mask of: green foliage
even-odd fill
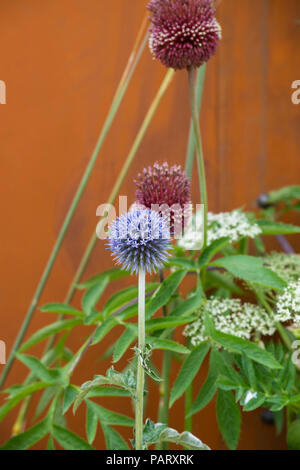
[[[143,440],[144,448],[147,449],[150,445],[163,442],[172,443],[179,445],[186,449],[195,450],[210,450],[210,448],[206,445],[199,439],[189,432],[184,432],[180,434],[179,432],[160,423],[155,424],[151,420],[147,419],[145,425],[143,435]]]
[[[300,395],[297,389],[297,382],[296,367],[293,363],[291,355],[287,356],[287,352],[284,348],[281,343],[270,343],[268,346],[268,353],[274,355],[274,359],[281,365],[281,370],[277,371],[267,366],[252,360],[245,353],[241,356],[234,356],[234,364],[238,372],[233,373],[234,369],[231,367],[224,368],[218,378],[217,382],[218,388],[226,391],[233,390],[236,394],[236,398],[243,407],[243,411],[252,411],[261,406],[263,406],[275,412],[280,410],[289,405],[296,410],[300,410]]]
[[[73,410],[75,414],[78,407],[87,396],[92,394],[93,390],[98,387],[104,385],[113,385],[119,387],[126,390],[133,397],[135,396],[136,382],[136,377],[130,369],[123,373],[116,372],[112,366],[107,372],[105,377],[100,375],[95,376],[94,380],[85,383],[81,386],[81,390],[79,394],[73,398],[75,399]]]
[[[129,448],[127,444],[120,434],[113,428],[107,425],[102,425],[102,429],[105,437],[106,446],[108,450],[129,450]]]
[[[241,416],[239,408],[234,399],[232,392],[222,390],[218,390],[217,401],[217,419],[219,428],[226,443],[229,449],[233,450],[237,448],[240,433],[241,425]]]
[[[296,420],[292,423],[291,423],[288,429],[287,436],[287,443],[290,450],[300,450],[300,420]]]
[[[84,313],[76,309],[71,306],[66,304],[56,303],[50,303],[52,304],[47,304],[39,309],[41,310],[39,311],[46,313],[52,313],[62,315],[69,315],[79,317],[81,318],[84,317]]]
[[[185,449],[208,450],[207,446],[189,432],[180,433],[166,425],[167,411],[191,386],[205,359],[209,357],[208,373],[185,417],[186,421],[204,408],[216,397],[216,412],[219,429],[229,449],[237,449],[241,427],[241,411],[250,412],[261,407],[271,410],[275,417],[277,432],[282,431],[286,414],[293,421],[288,423],[287,444],[292,449],[299,449],[300,383],[299,371],[291,359],[292,352],[280,341],[274,343],[253,332],[254,342],[215,329],[209,313],[205,312],[205,336],[208,340],[196,347],[182,341],[182,328],[199,319],[199,309],[204,312],[206,299],[213,295],[219,298],[237,297],[249,299],[249,284],[263,294],[273,311],[277,293],[286,286],[285,281],[267,267],[264,258],[248,256],[249,240],[245,237],[237,243],[231,243],[228,237],[216,240],[199,253],[187,253],[177,246],[165,266],[171,273],[161,282],[146,283],[146,344],[142,351],[137,346],[138,289],[136,284],[115,292],[105,302],[102,308],[98,306],[104,293],[113,281],[128,277],[129,273],[116,268],[100,273],[78,286],[82,291],[82,310],[66,304],[52,303],[42,307],[41,312],[66,316],[56,320],[33,334],[19,349],[17,357],[29,370],[28,382],[22,385],[15,385],[5,390],[6,401],[0,408],[0,422],[23,400],[41,390],[33,421],[26,431],[12,438],[2,446],[3,450],[29,449],[47,436],[47,449],[55,449],[57,444],[65,449],[92,450],[99,426],[104,436],[107,450],[129,450],[128,444],[114,426],[130,427],[134,436],[134,418],[102,406],[101,397],[127,398],[129,410],[136,404],[136,364],[139,359],[149,379],[158,382],[164,406],[162,422],[156,424],[149,420],[145,423],[143,441],[145,450],[154,445],[166,449],[169,444],[179,445]],[[97,345],[118,326],[118,337],[111,335],[113,339],[104,354],[114,364],[123,360],[127,368],[119,373],[112,367],[103,375],[98,375],[80,387],[69,382],[73,369],[84,356],[86,349]],[[259,226],[263,235],[284,235],[300,233],[300,228],[277,220],[277,207],[260,212],[261,218],[250,212],[247,217]],[[168,355],[171,366],[174,359],[181,364],[174,384],[168,384],[168,377],[151,358],[154,349]],[[67,420],[72,406],[74,414],[82,402],[86,406],[85,440],[69,430]],[[300,198],[299,187],[293,186],[270,194],[271,200],[284,203],[283,212],[298,207],[293,201]],[[76,327],[81,326],[83,333],[91,324],[94,328],[93,334],[77,352],[69,351],[66,340]],[[56,343],[41,360],[22,353],[55,335],[59,335]],[[254,244],[258,253],[267,254],[261,237],[255,237]],[[188,276],[191,281],[192,289],[183,295],[181,285]],[[299,335],[295,328],[291,331],[287,328],[287,339],[292,341]],[[34,425],[41,416],[43,420]],[[145,389],[145,401],[148,393]]]
[[[192,351],[183,364],[180,370],[173,387],[171,392],[170,401],[170,407],[174,404],[176,400],[180,398],[185,391],[189,386],[198,372],[200,368],[205,357],[209,350],[209,344],[202,343]]]
[[[210,353],[209,370],[207,377],[203,386],[200,391],[187,416],[189,417],[200,411],[211,401],[215,394],[217,390],[217,379],[219,375],[220,371],[223,367],[223,360],[220,353],[214,348],[212,348]]]
[[[264,266],[264,261],[262,259],[246,255],[233,255],[228,257],[218,259],[211,264],[215,266],[221,267],[227,270],[236,277],[271,289],[283,289],[287,284],[273,272]]]
[[[89,289],[93,287],[98,284],[102,284],[102,280],[106,279],[110,282],[120,279],[124,277],[128,277],[131,273],[125,270],[121,270],[120,268],[114,268],[109,270],[108,270],[94,276],[88,280],[78,285],[78,288],[83,289]]]
[[[0,450],[26,450],[30,448],[44,438],[49,433],[50,429],[50,422],[48,418],[47,418],[26,431],[18,435],[13,437],[2,446]]]
[[[5,390],[9,393],[8,400],[0,408],[0,423],[9,412],[25,398],[32,395],[35,392],[43,389],[54,384],[42,382],[35,382],[28,385],[17,386],[13,389]]]
[[[62,331],[70,330],[79,325],[83,323],[81,319],[71,319],[69,320],[64,320],[58,321],[47,326],[41,329],[31,336],[22,346],[19,350],[19,352],[23,352],[30,348],[34,346],[45,339],[51,337],[49,336],[55,335]],[[79,316],[78,314],[75,316]]]
[[[56,441],[66,450],[94,450],[92,446],[85,441],[74,433],[66,429],[55,425],[53,428],[53,436]]]
[[[271,353],[270,353],[256,344],[247,340],[228,334],[223,333],[215,329],[212,321],[208,313],[206,311],[205,320],[206,326],[206,330],[207,334],[211,337],[214,342],[228,350],[235,353],[244,354],[251,359],[272,369],[280,369],[281,365],[276,360]]]
[[[147,319],[151,318],[154,313],[158,311],[158,310],[169,302],[172,296],[177,289],[184,278],[187,272],[183,270],[179,270],[171,274],[167,279],[162,282],[157,290],[152,297],[151,301],[148,307],[147,306],[146,317]]]
[[[66,373],[63,369],[51,369],[47,368],[44,364],[35,357],[26,355],[18,354],[17,356],[20,361],[24,364],[32,371],[34,375],[42,381],[50,384],[54,384],[67,385],[68,381],[68,377]]]
[[[295,234],[300,233],[300,227],[288,224],[285,224],[281,222],[276,222],[268,220],[258,220],[257,223],[261,229],[263,235],[276,235],[281,234],[285,235],[290,234]]]
[[[218,239],[213,242],[206,248],[202,251],[197,263],[198,267],[198,268],[202,268],[204,266],[208,265],[208,264],[215,255],[228,245],[228,244],[230,240],[228,237],[223,237],[219,239]]]

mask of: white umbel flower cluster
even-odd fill
[[[296,281],[300,278],[300,256],[296,254],[286,254],[284,253],[272,252],[265,257],[265,263],[267,267],[273,271],[282,279],[288,283]]]
[[[298,281],[292,282],[286,287],[281,295],[277,297],[276,312],[276,320],[282,322],[292,321],[295,325],[300,326],[300,278]]]
[[[259,333],[263,335],[273,335],[276,330],[274,321],[266,310],[260,306],[249,303],[244,303],[239,299],[230,299],[210,298],[198,312],[200,318],[187,326],[184,331],[184,336],[189,337],[193,346],[196,346],[207,339],[205,335],[204,316],[204,310],[210,314],[216,329],[224,333],[233,335],[247,340],[251,339],[253,333]]]
[[[208,241],[208,245],[214,241],[223,237],[228,237],[232,243],[236,242],[244,237],[254,238],[262,233],[260,227],[255,223],[250,221],[246,214],[239,210],[235,210],[234,211],[215,214],[210,212],[208,214],[208,231],[207,235]],[[179,240],[178,245],[185,250],[198,250],[202,248],[202,244],[203,236],[202,231],[203,219],[201,213],[197,212],[193,217],[189,226],[185,231],[183,237]]]

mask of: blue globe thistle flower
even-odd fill
[[[109,228],[108,245],[117,263],[127,270],[131,271],[131,273],[137,273],[141,269],[151,273],[158,269],[162,268],[163,264],[167,259],[169,255],[168,251],[171,247],[170,238],[170,231],[168,225],[162,216],[158,213],[154,211],[146,209],[136,209],[117,218]]]

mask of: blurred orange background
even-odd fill
[[[0,79],[5,81],[7,88],[7,104],[0,106],[1,212],[0,339],[6,341],[8,352],[15,338],[82,174],[92,152],[145,13],[146,1],[142,0],[0,0],[1,19],[0,38],[1,56]],[[229,210],[243,206],[254,210],[256,197],[262,192],[300,182],[300,105],[294,105],[291,100],[293,80],[300,79],[300,2],[296,0],[223,0],[218,9],[218,18],[223,28],[223,38],[217,54],[208,64],[201,121],[207,169],[210,211]],[[101,151],[97,164],[66,238],[39,306],[51,301],[62,302],[89,239],[97,223],[96,208],[106,200],[148,108],[166,71],[146,49],[115,122]],[[121,191],[132,203],[135,189],[132,181],[140,168],[157,160],[184,164],[189,126],[189,110],[186,72],[178,72],[151,125]],[[276,449],[285,447],[284,439],[276,437],[275,428],[262,423],[259,412],[243,414],[243,428],[239,449]],[[79,385],[97,373],[104,373],[110,365],[109,359],[99,360],[105,349],[117,336],[110,336],[99,345],[90,350],[74,374],[73,382]],[[214,449],[226,448],[215,423],[215,405],[212,403],[195,418],[194,433]],[[85,273],[85,279],[98,272],[112,267],[112,260],[100,240]],[[109,400],[101,399],[101,403],[124,413],[132,413],[129,400],[113,398]],[[84,437],[84,405],[75,416],[68,415],[71,429]],[[21,383],[27,374],[26,368],[17,362],[12,370],[6,385]],[[171,426],[183,429],[183,401],[179,400],[172,409]],[[0,425],[0,444],[8,439],[16,413],[12,413]],[[73,332],[69,345],[74,352],[87,337],[87,329],[79,328]],[[28,335],[54,320],[37,310]],[[146,414],[156,421],[157,389],[153,384]],[[127,283],[119,282],[109,288],[103,300]],[[100,428],[94,447],[104,449],[104,440]],[[199,202],[196,177],[194,183],[194,202]],[[119,370],[126,365],[130,354],[117,365]],[[171,372],[172,378],[176,377],[178,366],[175,362]],[[80,306],[81,291],[77,293],[74,304]],[[292,240],[296,249],[300,248],[299,237]],[[288,219],[300,225],[300,216]],[[195,394],[204,378],[200,377],[195,388]],[[43,349],[37,348],[33,352],[37,354]],[[129,431],[125,430],[126,437],[131,437]]]

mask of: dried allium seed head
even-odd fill
[[[152,167],[144,168],[143,172],[139,174],[135,183],[137,187],[136,196],[139,204],[149,209],[158,210],[165,218],[169,218],[171,230],[172,235],[175,229],[181,232],[183,221],[187,222],[190,214],[191,191],[190,182],[180,165],[174,165],[170,167],[166,161],[162,164],[155,163]]]
[[[151,0],[147,8],[151,11],[153,15],[150,19],[152,26],[150,32],[149,46],[152,53],[155,58],[160,60],[166,66],[175,69],[182,69],[192,67],[199,67],[210,59],[211,56],[215,54],[219,41],[222,36],[221,27],[215,17],[215,9],[211,0]]]

